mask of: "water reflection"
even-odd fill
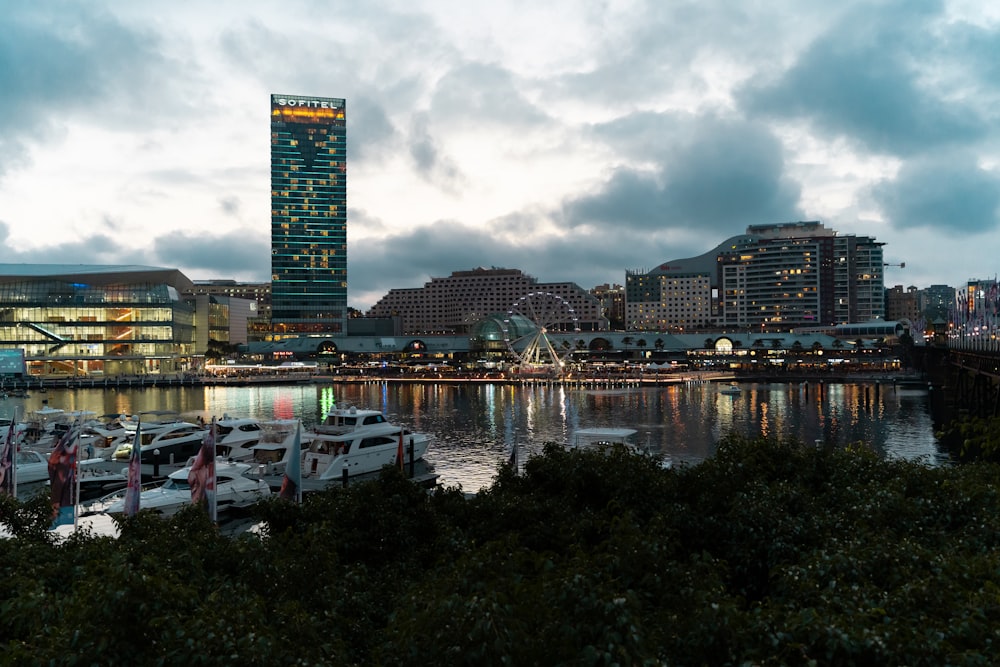
[[[10,417],[15,407],[30,411],[47,404],[67,410],[88,410],[101,414],[134,414],[151,410],[176,410],[187,418],[248,414],[264,418],[302,418],[307,427],[320,419],[334,402],[382,409],[392,419],[436,436],[428,455],[443,483],[474,491],[488,484],[516,441],[523,456],[540,450],[545,442],[566,443],[577,428],[604,426],[632,427],[638,430],[640,443],[678,463],[694,463],[711,456],[719,439],[729,433],[758,434],[840,444],[866,442],[887,457],[920,458],[935,463],[945,459],[938,454],[927,392],[867,384],[746,384],[737,395],[720,394],[720,386],[709,383],[635,389],[585,389],[557,386],[469,385],[394,385],[376,383],[268,387],[153,388],[133,391],[61,390],[0,402],[0,416]]]

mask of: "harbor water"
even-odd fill
[[[845,445],[862,441],[886,457],[919,459],[936,466],[948,460],[938,449],[930,409],[929,389],[898,387],[891,383],[739,384],[739,392],[724,393],[724,385],[706,382],[666,386],[592,389],[553,384],[526,385],[373,383],[339,383],[256,386],[172,387],[123,390],[99,389],[61,389],[0,401],[0,417],[21,416],[44,405],[69,411],[132,415],[155,410],[175,411],[190,420],[215,416],[254,416],[262,419],[301,418],[306,428],[320,420],[332,404],[382,409],[391,420],[434,436],[426,458],[439,476],[439,483],[473,492],[488,485],[516,442],[521,460],[542,449],[546,442],[567,443],[579,427],[626,427],[638,430],[638,444],[678,465],[694,464],[712,455],[720,438],[730,433],[770,436]]]

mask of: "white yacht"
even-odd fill
[[[323,421],[315,426],[313,430],[317,433],[334,435],[348,433],[371,426],[376,426],[389,423],[384,414],[378,410],[364,409],[359,409],[354,406],[344,407],[338,407],[335,403],[327,413]]]
[[[602,428],[585,428],[576,430],[569,445],[571,449],[594,447],[611,447],[619,445],[634,452],[639,450],[637,442],[637,429],[606,427]]]
[[[383,466],[399,464],[399,450],[403,449],[403,463],[408,464],[412,460],[420,460],[427,451],[431,438],[428,434],[412,432],[404,427],[386,422],[368,424],[344,433],[327,433],[322,430],[314,430],[303,434],[303,440],[309,440],[309,449],[305,452],[302,464],[302,475],[326,481],[341,479],[345,471],[351,476],[378,472]]]
[[[257,502],[272,493],[266,481],[250,477],[254,467],[246,463],[218,461],[215,462],[216,474],[216,508],[220,513],[228,509],[244,508]],[[139,510],[152,510],[166,516],[172,515],[191,502],[191,488],[188,482],[188,477],[191,467],[187,466],[170,474],[163,485],[141,491],[139,502]],[[124,497],[109,504],[104,511],[110,514],[121,514],[124,510]]]
[[[287,420],[273,420],[261,422],[261,435],[257,443],[250,446],[251,456],[250,463],[257,467],[255,475],[259,476],[263,475],[272,476],[282,475],[293,456],[299,456],[300,462],[304,452],[308,447],[308,443],[303,432],[297,451],[295,447],[295,436],[300,424],[299,420],[295,419]]]
[[[107,460],[111,459],[118,446],[134,438],[134,431],[126,431],[122,423],[128,419],[123,415],[106,414],[90,421],[83,426],[80,436],[80,446],[87,458],[99,458]]]
[[[221,419],[216,420],[216,452],[217,458],[239,461],[246,461],[253,457],[253,447],[262,439],[262,422],[256,418],[246,417],[231,417],[225,413]]]
[[[208,430],[194,423],[169,418],[165,421],[142,421],[140,431],[141,463],[151,464],[158,455],[158,462],[168,465],[181,463],[196,454]],[[128,460],[132,450],[135,434],[136,422],[129,421],[124,424],[126,432],[131,435],[115,449],[113,459],[117,461]]]

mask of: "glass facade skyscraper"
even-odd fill
[[[276,338],[305,335],[343,335],[346,330],[347,305],[346,210],[346,124],[344,99],[275,94],[271,96],[271,165],[272,335]]]

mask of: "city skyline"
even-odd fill
[[[870,235],[885,243],[886,285],[960,285],[997,274],[1000,172],[996,99],[1000,90],[994,54],[1000,46],[1000,9],[986,2],[777,2],[750,8],[730,3],[495,3],[478,7],[443,1],[385,2],[355,6],[295,1],[278,6],[255,2],[15,3],[0,19],[8,38],[0,57],[0,80],[8,94],[7,112],[0,122],[0,260],[4,262],[118,264],[177,267],[191,279],[270,280],[269,146],[264,137],[269,95],[282,90],[342,98],[348,102],[347,305],[365,311],[392,288],[420,287],[432,279],[481,266],[515,268],[546,282],[572,281],[584,288],[625,282],[625,273],[700,254],[751,225],[817,220],[845,235]]]

